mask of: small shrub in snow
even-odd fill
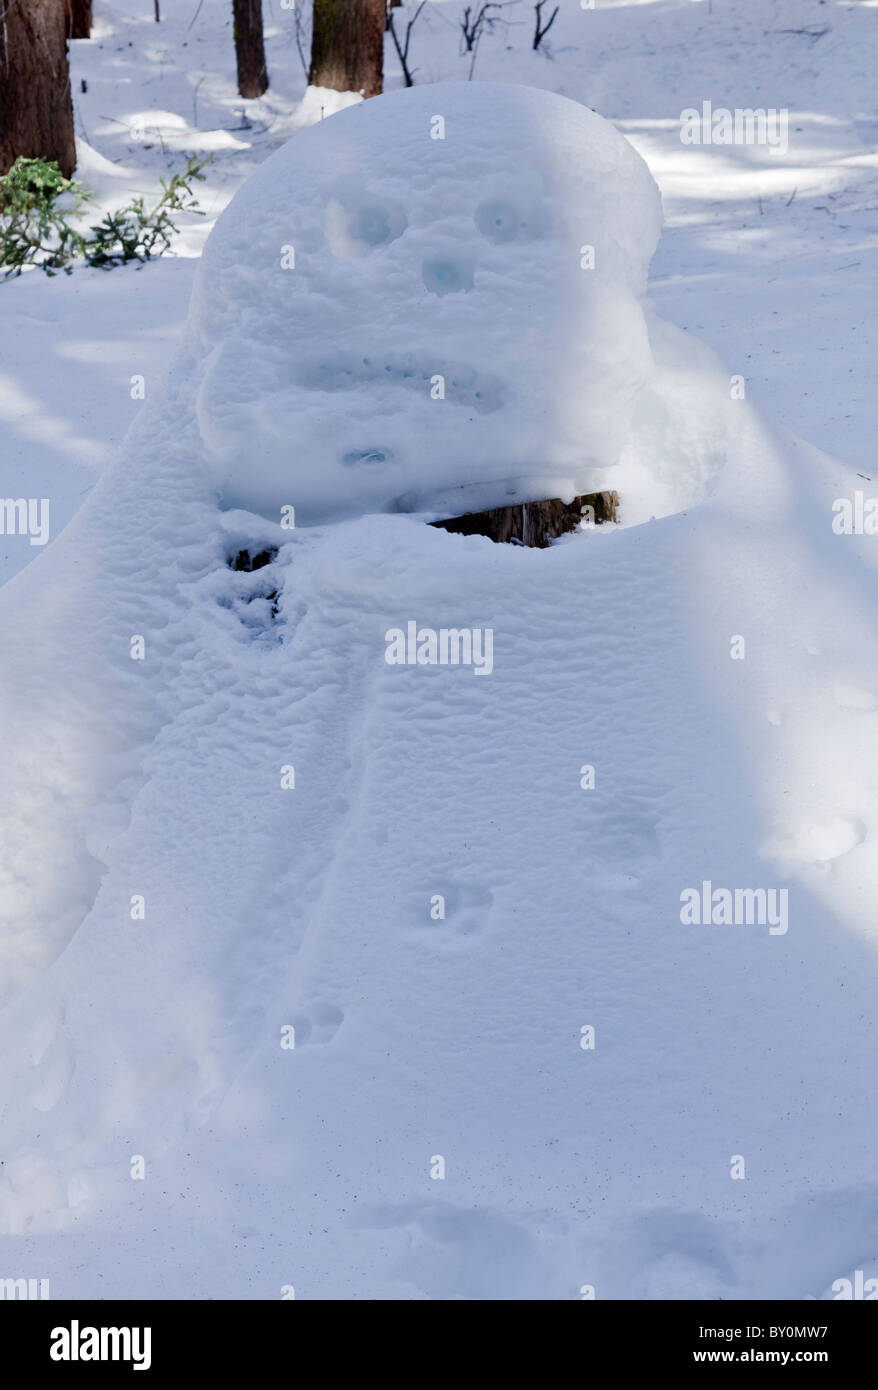
[[[19,274],[25,264],[39,264],[50,275],[63,268],[80,252],[81,235],[70,223],[68,218],[80,214],[90,195],[78,181],[65,178],[56,162],[19,157],[6,176],[0,179],[0,265],[6,268],[6,275]]]
[[[172,234],[177,230],[172,213],[183,211],[201,214],[190,183],[204,178],[204,166],[210,161],[189,157],[185,170],[162,182],[162,195],[152,207],[147,207],[144,197],[135,198],[126,208],[110,213],[83,233],[69,219],[81,216],[92,195],[81,183],[64,177],[55,161],[19,158],[6,176],[0,179],[0,265],[7,276],[20,274],[23,267],[36,264],[50,276],[61,270],[70,275],[74,259],[82,257],[87,264],[105,269],[135,259],[141,262],[164,253],[170,247]]]

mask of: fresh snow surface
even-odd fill
[[[0,927],[0,1268],[52,1279],[52,1297],[280,1298],[389,1299],[636,1298],[832,1297],[832,1282],[878,1260],[878,1190],[873,1176],[878,795],[875,537],[834,534],[832,502],[868,488],[874,403],[864,398],[870,334],[862,288],[875,264],[875,164],[867,94],[878,48],[866,5],[773,5],[648,2],[591,13],[563,4],[548,58],[514,30],[484,38],[472,86],[427,83],[464,77],[448,4],[424,12],[438,40],[413,88],[332,116],[316,129],[269,91],[290,144],[258,170],[220,224],[199,268],[189,328],[181,326],[197,232],[183,233],[188,260],[0,286],[16,334],[0,408],[14,435],[6,495],[51,495],[67,525],[44,549],[4,536],[10,579],[0,594],[2,741]],[[336,300],[345,333],[391,331],[401,361],[426,320],[447,358],[502,380],[513,420],[527,367],[525,342],[495,332],[501,306],[514,329],[531,250],[531,274],[559,277],[531,310],[534,391],[559,426],[532,463],[525,414],[496,432],[515,468],[484,474],[440,447],[453,399],[393,408],[354,385],[328,392],[299,373],[331,344]],[[652,265],[652,309],[641,281],[657,230],[650,176],[588,110],[557,120],[558,151],[581,140],[599,171],[572,161],[565,194],[548,198],[543,250],[556,257],[593,177],[601,227],[571,243],[605,242],[615,313],[604,336],[590,318],[601,271],[546,269],[534,242],[493,242],[461,208],[499,196],[475,149],[450,172],[455,192],[434,212],[424,171],[478,112],[501,111],[509,142],[494,153],[506,207],[553,176],[554,98],[487,81],[551,87],[612,117],[647,161],[664,194],[667,227]],[[433,492],[529,476],[578,479],[567,435],[581,422],[590,478],[620,490],[622,525],[575,533],[541,553],[430,529],[422,512],[387,511],[401,491],[323,449],[411,447],[402,419],[418,437],[404,471],[427,516]],[[681,146],[678,113],[709,95],[716,105],[794,106],[803,129],[788,153]],[[386,632],[408,625],[493,630],[493,669],[386,663]],[[713,886],[788,890],[787,928],[681,922],[681,892]],[[354,237],[384,171],[407,224],[391,242]],[[473,287],[439,295],[420,276],[435,235],[437,258],[469,257]],[[82,60],[123,30],[153,44],[133,4],[104,8]],[[280,266],[283,209],[305,237],[293,271]],[[252,574],[229,569],[228,557],[272,545],[277,558]],[[447,137],[415,153],[410,130],[444,113]],[[126,383],[144,373],[148,395],[113,462],[107,461],[135,408]],[[601,436],[601,409],[615,398],[626,425],[613,449]],[[327,188],[338,149],[360,162],[349,189]],[[232,108],[219,78],[197,87],[201,112]],[[628,170],[621,204],[607,208],[600,180],[607,169]],[[385,166],[373,154],[386,114],[397,139]],[[298,527],[281,529],[276,509],[303,494]],[[286,177],[315,163],[300,200]],[[825,36],[766,34],[828,22]],[[533,170],[519,154],[531,133],[541,157]],[[273,77],[291,33],[268,45]]]

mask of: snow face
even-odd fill
[[[290,503],[303,523],[386,510],[465,510],[554,495],[571,496],[601,485],[601,470],[617,463],[636,400],[653,366],[641,297],[661,224],[660,196],[645,164],[611,125],[586,107],[550,93],[514,86],[454,83],[395,92],[320,123],[277,152],[248,182],[219,220],[196,278],[190,321],[204,370],[197,403],[199,427],[223,504],[273,515]]]

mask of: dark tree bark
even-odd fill
[[[63,0],[0,0],[0,174],[7,173],[18,156],[55,160],[68,178],[76,167],[76,155],[67,48],[67,15]]]
[[[65,0],[68,27],[67,29],[68,39],[88,39],[90,35],[92,22],[92,0]]]
[[[262,11],[261,0],[233,0],[234,34],[237,61],[238,89],[241,96],[247,98],[255,98],[263,95],[269,85],[264,47]]]
[[[384,34],[386,19],[386,0],[314,0],[313,13],[311,66],[309,76],[309,84],[339,91],[362,92],[366,98],[382,92]]]

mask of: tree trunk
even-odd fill
[[[76,164],[76,155],[66,36],[67,18],[64,0],[0,0],[0,175],[7,173],[18,156],[55,160],[66,177],[72,174]]]
[[[92,22],[92,0],[65,0],[68,27],[67,29],[68,39],[88,39],[90,35]]]
[[[483,535],[498,543],[516,543],[527,547],[544,548],[554,539],[572,530],[583,521],[593,525],[616,521],[619,500],[616,492],[605,491],[576,497],[568,504],[556,499],[507,506],[430,523],[435,527],[466,535]]]
[[[384,34],[386,18],[386,0],[314,0],[313,13],[311,63],[309,84],[339,91],[362,92],[366,98],[382,92]]]
[[[262,96],[269,85],[264,47],[261,0],[233,0],[234,34],[237,64],[238,88],[241,97],[256,98]]]

